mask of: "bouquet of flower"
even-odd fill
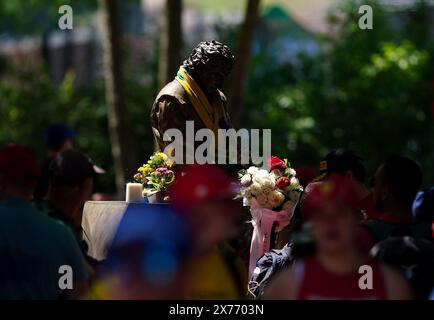
[[[240,196],[244,198],[244,203],[248,206],[252,206],[252,200],[255,200],[258,205],[264,208],[278,211],[293,208],[297,203],[300,193],[303,189],[296,177],[296,171],[290,167],[289,161],[283,160],[273,155],[268,162],[269,170],[261,169],[253,166],[245,170],[239,171],[239,177],[241,185]]]
[[[133,176],[136,182],[143,184],[144,189],[143,194],[148,195],[156,193],[162,191],[166,191],[174,183],[175,179],[175,174],[173,170],[175,165],[175,163],[168,158],[167,155],[161,152],[155,152],[146,163],[138,169],[138,173]]]
[[[250,206],[250,210],[252,218],[251,222],[254,228],[251,243],[249,269],[249,276],[251,276],[255,267],[257,260],[266,252],[270,250],[271,245],[270,240],[273,228],[276,227],[276,231],[282,230],[289,222],[292,217],[295,206],[303,189],[296,177],[296,171],[290,167],[290,163],[273,155],[268,162],[269,170],[262,169],[255,167],[251,167],[246,170],[239,171],[239,178],[241,185],[239,196],[242,197],[245,205]]]

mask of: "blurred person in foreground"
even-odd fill
[[[84,255],[86,255],[88,247],[83,237],[82,220],[83,207],[86,201],[90,198],[95,178],[98,173],[102,173],[102,169],[95,166],[87,155],[75,150],[71,149],[59,152],[52,160],[48,171],[49,177],[49,188],[46,200],[35,201],[37,208],[41,211],[46,213],[51,217],[60,221],[71,229]]]
[[[265,299],[298,299],[303,300],[320,299],[332,299],[336,300],[347,299],[363,300],[368,299],[410,299],[411,295],[407,282],[399,273],[379,264],[359,251],[357,235],[360,211],[358,207],[358,199],[356,189],[344,177],[331,177],[320,183],[316,183],[306,195],[302,207],[305,216],[309,217],[312,233],[316,246],[316,252],[312,255],[295,261],[291,268],[283,271],[274,278],[269,286],[265,291]],[[371,277],[371,281],[364,282],[361,279],[365,273],[359,273],[360,267],[366,265],[372,271],[364,276]],[[360,282],[367,284],[371,282],[371,286],[363,287]]]
[[[344,178],[353,183],[358,203],[357,204],[361,211],[363,220],[367,220],[375,218],[380,214],[375,208],[373,195],[365,185],[366,173],[362,158],[360,157],[350,150],[344,149],[334,149],[320,162],[320,176],[315,179],[315,181],[320,181],[326,178],[336,176],[336,175],[346,177]]]
[[[242,218],[242,204],[233,200],[236,193],[234,185],[234,180],[229,177],[226,172],[214,165],[199,165],[189,167],[178,177],[171,191],[173,201],[172,205],[176,212],[187,219],[193,229],[194,241],[193,256],[188,270],[186,291],[184,297],[186,299],[239,299],[246,296],[247,280],[246,266],[226,242],[237,235],[239,223]]]
[[[77,134],[67,126],[63,124],[53,124],[46,129],[45,136],[45,141],[47,149],[46,153],[46,157],[40,170],[40,176],[34,194],[34,199],[44,199],[47,194],[48,190],[49,182],[49,167],[53,158],[60,152],[64,150],[72,149],[74,145],[74,140]]]
[[[0,299],[47,299],[76,298],[86,291],[89,276],[83,256],[70,230],[62,224],[35,209],[30,202],[37,182],[38,174],[37,162],[31,151],[17,145],[7,145],[0,149],[0,284]],[[59,269],[63,266],[69,266],[73,269],[72,289],[61,290],[59,284],[62,274]]]
[[[179,299],[183,297],[186,280],[187,259],[191,253],[191,243],[189,226],[181,216],[173,214],[168,205],[155,204],[147,206],[143,213],[144,205],[131,203],[122,218],[108,253],[107,259],[101,263],[98,269],[98,279],[92,287],[87,299],[111,300],[162,299]]]
[[[366,221],[372,219],[378,218],[381,214],[375,207],[373,193],[364,185],[366,173],[362,158],[356,155],[350,150],[341,148],[330,151],[320,163],[320,175],[314,180],[313,184],[329,178],[337,177],[341,177],[352,185],[357,199],[357,206],[361,211],[360,222]],[[371,237],[367,232],[365,228],[360,227],[358,232],[359,236],[359,244],[362,251],[368,253],[375,243]]]

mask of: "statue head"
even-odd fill
[[[206,94],[212,94],[217,89],[221,89],[226,79],[229,75],[234,65],[235,59],[229,48],[225,45],[217,41],[213,40],[199,43],[198,46],[193,49],[188,59],[184,61],[183,66],[186,70],[199,85]]]

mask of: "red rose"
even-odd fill
[[[268,160],[268,164],[270,168],[270,171],[272,171],[276,169],[282,171],[284,171],[286,168],[285,162],[283,160],[276,156],[273,156]]]
[[[276,182],[276,186],[280,189],[283,190],[290,185],[290,179],[286,177],[281,177],[279,178],[278,178]]]

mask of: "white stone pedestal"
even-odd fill
[[[87,201],[83,209],[82,226],[85,239],[89,246],[88,253],[89,256],[99,261],[105,258],[118,226],[126,210],[128,203],[120,201]]]

